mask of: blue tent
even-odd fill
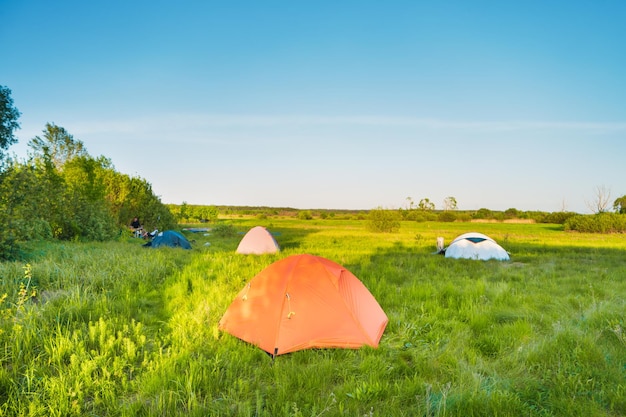
[[[151,241],[143,246],[149,247],[156,248],[164,246],[175,247],[181,247],[185,249],[190,249],[192,248],[188,240],[181,234],[175,231],[170,230],[158,233]]]

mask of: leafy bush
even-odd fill
[[[472,219],[471,215],[469,213],[465,212],[461,212],[457,214],[457,218],[456,220],[460,222],[470,222]]]
[[[410,210],[405,217],[406,220],[418,222],[434,221],[438,221],[438,214],[431,211],[419,210]]]
[[[386,232],[386,233],[399,231],[400,225],[400,215],[397,211],[391,210],[386,210],[378,207],[377,209],[371,210],[368,215],[368,227],[371,231],[378,232]]]
[[[455,221],[457,217],[455,213],[450,211],[445,211],[441,213],[440,213],[438,217],[438,220],[442,222],[453,222]]]
[[[490,210],[486,208],[481,208],[473,214],[473,218],[476,219],[491,219],[494,217],[494,213]]]
[[[543,217],[541,221],[543,223],[563,224],[570,218],[578,215],[577,213],[571,212],[566,212],[556,212],[550,213]]]
[[[564,224],[564,230],[569,231],[575,231],[589,233],[626,233],[626,215],[611,213],[600,213],[593,215],[576,215],[567,219]]]

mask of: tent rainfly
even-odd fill
[[[249,230],[244,236],[240,242],[236,251],[238,254],[257,254],[255,255],[275,253],[279,251],[279,245],[267,229],[261,226],[256,226]]]
[[[181,234],[175,231],[169,230],[158,233],[151,241],[142,246],[156,248],[165,246],[168,247],[181,247],[185,249],[192,249],[191,245],[187,239]]]
[[[470,232],[458,236],[445,250],[445,258],[460,258],[480,260],[487,260],[491,259],[502,260],[509,260],[509,254],[498,244],[491,238],[483,234],[475,232]]]
[[[259,347],[273,356],[310,348],[358,348],[364,345],[377,347],[387,324],[388,318],[374,297],[355,275],[340,265],[327,259],[307,254],[289,256],[270,265],[253,278],[238,294],[219,322],[219,329]]]

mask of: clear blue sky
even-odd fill
[[[586,212],[598,186],[611,191],[611,202],[626,193],[626,1],[154,1],[62,1],[0,0],[0,84],[11,88],[15,106],[22,112],[18,143],[9,150],[25,158],[28,140],[41,133],[48,121],[63,127],[84,144],[91,155],[109,157],[118,171],[147,179],[165,203],[286,206],[298,208],[370,209],[378,206],[396,208],[427,197],[441,209],[444,197],[455,196],[460,209],[507,209]]]

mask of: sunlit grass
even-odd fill
[[[0,415],[55,415],[340,416],[415,416],[626,415],[626,265],[625,236],[565,233],[556,225],[518,224],[421,223],[403,222],[398,233],[371,233],[359,220],[238,219],[228,220],[240,234],[226,237],[188,233],[194,250],[144,249],[138,239],[97,244],[63,243],[34,245],[30,260],[0,264],[2,278],[0,312]],[[378,348],[306,350],[271,359],[265,352],[218,330],[217,323],[237,292],[256,274],[275,261],[299,252],[324,256],[347,267],[370,289],[388,315],[389,323]],[[509,262],[453,260],[434,254],[436,238],[442,236],[448,242],[466,231],[479,231],[494,238],[512,254]],[[234,252],[244,232],[255,225],[267,226],[282,247],[280,254],[247,257]]]

